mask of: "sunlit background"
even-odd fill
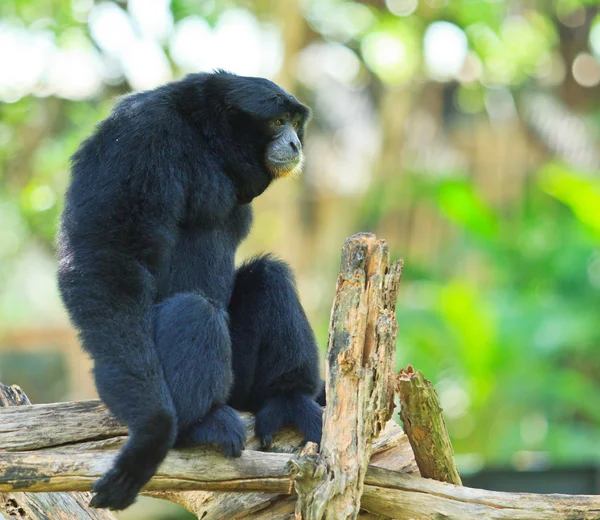
[[[530,470],[595,467],[600,460],[600,101],[600,0],[244,0],[134,0],[124,1],[62,0],[1,0],[0,5],[0,382],[21,385],[34,403],[94,397],[88,362],[80,351],[57,294],[53,240],[69,175],[69,157],[123,93],[155,87],[190,72],[217,68],[274,79],[314,109],[306,145],[307,167],[301,181],[278,181],[256,203],[256,227],[240,252],[240,258],[265,250],[274,251],[293,265],[304,304],[324,350],[341,244],[357,231],[372,231],[388,241],[393,256],[406,258],[398,305],[398,367],[411,363],[433,381],[441,398],[460,469],[467,475],[487,466]],[[154,507],[155,518],[174,518]]]

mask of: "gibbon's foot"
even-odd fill
[[[93,508],[107,508],[111,510],[121,510],[126,508],[133,504],[142,486],[139,475],[132,473],[121,467],[116,466],[108,472],[93,486],[92,490],[95,494],[89,504]]]
[[[296,427],[304,436],[304,441],[320,443],[322,434],[322,408],[309,395],[297,394],[290,397],[275,397],[267,399],[262,407],[256,415],[256,423],[255,430],[263,449],[268,449],[272,443],[272,437],[283,427],[287,425]]]
[[[129,438],[112,468],[96,482],[92,489],[95,495],[90,502],[90,506],[98,508],[107,508],[111,510],[121,510],[130,506],[135,500],[136,496],[154,474],[169,450],[173,445],[176,434],[175,419],[171,412],[162,409],[149,419],[145,426],[138,426],[137,430],[130,430]]]
[[[236,411],[232,408],[226,405],[222,405],[210,411],[200,422],[193,426],[184,430],[179,436],[176,447],[189,447],[204,444],[212,444],[221,449],[226,456],[231,457],[240,457],[246,441],[246,435],[244,425]]]

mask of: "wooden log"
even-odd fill
[[[220,520],[226,518],[232,520],[238,520],[250,518],[267,518],[271,520],[282,519],[290,516],[293,517],[297,497],[279,494],[222,492],[197,492],[166,492],[147,493],[153,496],[171,501],[181,505],[204,520]],[[373,445],[371,463],[375,466],[418,475],[418,470],[407,438],[397,424],[390,420],[381,434],[374,440]],[[275,440],[274,449],[279,452],[293,453],[298,452],[301,440],[298,434],[290,430],[295,436],[295,441],[283,443],[280,434]],[[246,446],[247,449],[258,449],[258,438],[249,436],[249,441]]]
[[[195,490],[250,491],[291,494],[293,485],[286,467],[291,455],[280,453],[265,453],[249,450],[244,451],[241,457],[236,459],[227,459],[209,447],[190,450],[172,450],[152,480],[145,486],[144,490]],[[79,450],[57,448],[30,452],[6,452],[0,456],[0,492],[15,491],[89,491],[96,480],[112,466],[118,447],[113,444],[109,449],[99,443],[88,443]]]
[[[372,513],[400,520],[418,519],[474,520],[484,518],[488,520],[556,520],[574,517],[580,520],[597,519],[600,509],[600,497],[504,493],[465,488],[418,477],[370,465],[366,473],[361,506]],[[249,489],[282,494],[294,493],[294,482],[287,466],[290,454],[246,452],[237,463],[209,450],[174,450],[147,489],[168,491],[164,496],[168,498],[173,489],[216,489],[245,491]],[[86,444],[101,451],[86,453],[71,447],[44,448],[40,450],[45,456],[37,459],[36,452],[0,452],[0,492],[10,491],[19,486],[27,486],[28,497],[38,497],[30,491],[88,489],[117,453],[117,448],[106,441],[93,441]],[[294,508],[293,499],[278,497],[269,500],[277,509],[264,518],[288,518]],[[236,518],[258,518],[264,507],[257,507],[255,513]],[[96,518],[108,518],[105,511],[96,511]],[[90,518],[72,515],[63,518]],[[104,459],[98,464],[89,459]],[[42,500],[39,507],[49,507]],[[23,458],[32,462],[25,466]],[[60,478],[55,481],[52,471]],[[72,504],[74,512],[80,507]],[[50,518],[62,518],[58,515]]]
[[[403,422],[405,431],[410,441],[421,476],[445,482],[462,485],[458,470],[454,461],[454,453],[443,416],[439,398],[430,381],[426,379],[420,371],[416,371],[409,364],[406,369],[401,370],[398,374],[396,384],[401,404],[400,416]]]
[[[93,482],[112,462],[125,438],[126,428],[118,423],[99,400],[36,405],[0,409],[0,490],[14,490],[26,485],[29,491],[89,489]],[[241,459],[225,459],[215,450],[204,448],[181,451],[173,450],[150,489],[170,490],[145,493],[178,503],[204,518],[243,518],[246,512],[265,508],[276,496],[247,494],[232,496],[228,493],[213,494],[207,491],[178,492],[174,489],[220,489],[251,489],[251,479],[257,476],[268,477],[270,466],[281,469],[301,444],[301,436],[295,430],[285,429],[275,436],[273,448],[281,459],[268,459],[263,465],[264,453],[253,451],[259,448],[259,441],[254,435],[254,417],[250,414],[242,414],[249,440],[246,446],[248,450]],[[388,467],[390,458],[396,460],[398,468],[417,471],[408,441],[400,428],[391,420],[379,437],[374,441],[373,452],[382,457],[382,467]],[[283,480],[277,477],[268,484],[271,488],[259,490],[289,493],[292,485],[287,475]],[[178,482],[186,476],[176,475],[182,468],[193,475],[194,482]],[[174,476],[174,485],[166,484],[161,472]],[[248,466],[254,467],[259,473],[245,473]],[[229,470],[221,470],[221,462],[231,466]],[[197,483],[203,479],[202,475],[209,475],[208,482]],[[392,450],[398,450],[398,457],[388,455]],[[233,476],[233,482],[226,481]]]
[[[21,406],[20,408],[0,408],[0,458],[7,452],[26,452],[34,450],[43,453],[59,450],[66,451],[109,450],[122,443],[127,432],[127,428],[119,423],[100,400],[88,400],[84,401]],[[386,427],[374,441],[373,448],[374,453],[380,453],[400,445],[410,451],[410,447],[404,433],[393,421],[389,421]],[[272,451],[280,453],[296,453],[301,443],[302,437],[295,429],[285,428],[275,436]],[[254,434],[254,416],[249,413],[240,413],[248,438],[245,449],[256,450],[261,444]],[[18,391],[20,395],[24,396],[17,386],[7,387],[0,383],[0,388],[7,388],[12,392]],[[405,453],[406,460],[415,465],[411,454]]]
[[[400,471],[415,471],[415,464],[406,435],[396,436],[398,428],[390,423],[373,446],[374,455],[365,476],[361,507],[374,514],[396,519],[451,520],[563,520],[568,517],[583,520],[599,519],[600,497],[495,492],[466,488],[409,475]],[[58,494],[33,494],[32,490],[47,491],[57,489],[52,470],[63,480],[59,490],[88,489],[104,468],[110,465],[124,437],[105,438],[106,432],[114,428],[113,422],[107,422],[104,431],[93,421],[106,415],[96,401],[77,404],[79,410],[91,409],[94,413],[71,416],[59,412],[56,417],[65,418],[63,425],[47,412],[49,407],[56,409],[60,405],[42,405],[24,406],[23,411],[28,410],[33,418],[45,417],[56,429],[70,432],[71,444],[55,445],[66,436],[60,432],[46,436],[45,446],[33,451],[23,451],[11,440],[11,451],[4,450],[2,435],[14,440],[15,434],[11,431],[0,434],[0,494],[28,489],[19,495],[38,502],[26,511],[30,518],[91,518],[80,515],[88,497],[78,503],[70,502],[68,516],[60,516],[52,502]],[[238,464],[208,448],[182,451],[174,450],[168,457],[177,459],[162,466],[148,488],[164,492],[163,496],[169,499],[177,489],[204,489],[207,482],[210,489],[241,490],[251,489],[267,493],[277,489],[278,496],[271,495],[266,506],[259,504],[248,514],[213,516],[204,518],[268,518],[272,520],[293,517],[294,497],[281,497],[287,493],[294,493],[294,482],[288,468],[289,453],[259,453],[254,451],[244,455]],[[25,430],[23,445],[30,445],[37,429],[48,432],[53,428],[38,422]],[[5,515],[19,513],[20,502],[15,506],[10,496],[0,504]],[[282,433],[285,449],[294,443],[297,448],[300,438],[292,431]],[[14,417],[13,410],[0,407],[0,425],[5,426],[4,415]],[[95,434],[100,439],[81,442],[73,437],[73,432],[77,427],[83,439],[91,439]],[[113,518],[107,511],[92,511],[98,519]],[[28,423],[27,414],[20,414],[23,424]],[[70,472],[74,465],[78,467],[75,475]],[[85,464],[78,465],[81,456],[85,458]],[[95,463],[89,458],[101,458],[101,462]],[[66,403],[66,408],[72,410],[75,405]],[[86,418],[93,422],[86,426]]]
[[[600,496],[517,493],[498,492],[469,488],[404,474],[379,468],[370,467],[365,480],[365,487],[361,506],[370,511],[392,517],[397,520],[523,520],[598,520],[600,516]]]
[[[67,493],[40,493],[9,492],[0,494],[0,518],[25,518],[31,520],[63,519],[80,520],[115,520],[114,515],[108,511],[91,509],[87,506],[92,494],[75,492]],[[0,383],[0,406],[4,409],[29,405],[30,401],[18,386],[7,386]]]
[[[390,266],[387,244],[372,234],[363,233],[349,238],[343,247],[341,264],[331,316],[327,360],[327,405],[324,415],[324,428],[320,454],[315,444],[308,444],[299,457],[291,462],[291,469],[294,473],[297,493],[296,518],[307,520],[343,520],[356,518],[359,511],[365,473],[371,456],[371,444],[393,413],[396,325],[395,312],[396,296],[403,263],[396,262]]]
[[[466,488],[418,477],[412,477],[395,471],[369,466],[364,483],[364,491],[361,506],[372,513],[400,520],[418,519],[423,520],[480,520],[563,520],[570,517],[579,520],[597,520],[600,509],[600,497],[588,496],[545,495],[505,493]],[[267,492],[294,493],[294,481],[285,464],[290,455],[271,453],[260,453],[238,466],[238,478],[218,481],[216,477],[227,462],[221,457],[215,458],[211,469],[203,468],[201,475],[196,474],[197,466],[188,462],[180,466],[178,471],[170,464],[156,477],[152,479],[148,488],[168,490],[186,488],[204,489],[205,482],[211,483],[211,489],[263,490]],[[68,483],[71,487],[88,489],[98,474],[83,474],[80,465],[79,475],[72,475]],[[269,467],[273,470],[267,474],[251,469],[259,456],[263,459],[263,467]],[[68,469],[75,456],[82,456],[74,451],[61,456]],[[51,479],[39,485],[38,489],[55,489]],[[29,474],[35,473],[36,468],[30,468]],[[278,499],[280,506],[286,501]],[[226,471],[230,472],[231,468],[226,466]],[[5,467],[0,472],[5,475]],[[44,465],[41,469],[49,469]],[[54,465],[51,470],[58,469]]]

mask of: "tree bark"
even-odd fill
[[[0,494],[0,518],[25,518],[31,520],[45,520],[49,518],[59,520],[115,520],[114,515],[108,511],[91,509],[87,506],[92,494],[75,492],[67,493],[40,493],[9,492]],[[0,407],[6,408],[29,405],[30,401],[18,386],[9,387],[0,383]]]
[[[315,443],[308,443],[298,459],[291,461],[298,498],[295,518],[307,520],[336,520],[355,519],[359,512],[365,474],[371,455],[371,442],[378,434],[392,415],[394,394],[395,344],[397,328],[395,313],[396,297],[403,264],[397,261],[390,266],[387,244],[370,233],[362,233],[349,238],[344,245],[330,324],[327,360],[327,405],[324,416],[324,426],[320,454]]]
[[[401,370],[398,374],[396,384],[401,404],[400,416],[403,422],[405,431],[410,442],[421,476],[434,479],[439,481],[462,485],[458,470],[454,461],[454,453],[443,416],[439,398],[430,381],[426,379],[420,371],[416,371],[409,364],[406,369]]]
[[[473,520],[484,518],[488,520],[563,520],[570,517],[580,520],[597,519],[600,509],[600,498],[589,496],[543,495],[504,493],[465,488],[428,479],[413,477],[397,472],[370,466],[365,477],[362,507],[373,513],[400,520],[418,519]],[[193,463],[200,457],[184,458],[177,463],[173,461],[163,465],[157,476],[153,478],[146,489],[151,490],[194,489],[219,489],[230,491],[263,490],[270,493],[290,494],[294,492],[294,480],[286,466],[290,455],[282,454],[253,452],[252,456],[244,455],[245,460],[237,465],[237,474],[234,478],[218,479],[215,475],[232,472],[230,461],[220,457],[209,458],[211,464],[199,466]],[[84,466],[79,458],[85,453],[67,452],[59,455],[55,465],[49,466],[43,460],[39,466],[17,466],[15,476],[17,483],[34,482],[30,489],[48,490],[63,489],[88,489],[100,473],[89,469],[90,463]],[[63,472],[62,486],[58,486],[49,475],[56,470]],[[6,467],[1,467],[0,472],[3,476],[2,491],[6,483]],[[46,480],[37,481],[35,475],[38,471],[46,474]],[[262,459],[262,464],[257,468],[257,461]],[[75,467],[77,475],[70,470]]]

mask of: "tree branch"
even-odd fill
[[[396,384],[401,404],[400,416],[415,456],[416,461],[422,476],[444,482],[463,485],[453,458],[454,453],[443,416],[439,398],[430,381],[426,379],[420,371],[416,371],[409,364],[406,369],[401,370],[398,374]]]
[[[220,520],[224,518],[231,520],[237,520],[255,518],[268,518],[272,520],[294,516],[296,497],[279,494],[223,492],[196,491],[194,492],[162,492],[146,493],[152,496],[178,503],[204,520]],[[418,474],[418,470],[408,440],[400,428],[393,421],[389,421],[385,428],[374,442],[371,463],[378,467]],[[298,451],[301,441],[300,436],[289,430],[295,437],[295,442],[282,443],[281,434],[275,438],[274,450],[292,453]],[[247,448],[258,449],[258,440],[254,437],[249,439]]]
[[[516,493],[509,493],[489,491],[458,486],[378,468],[369,467],[365,482],[365,488],[362,501],[362,507],[370,511],[392,517],[397,520],[408,520],[412,519],[427,520],[510,520],[563,520],[567,519],[588,520],[598,520],[600,513],[600,500],[599,496]]]

